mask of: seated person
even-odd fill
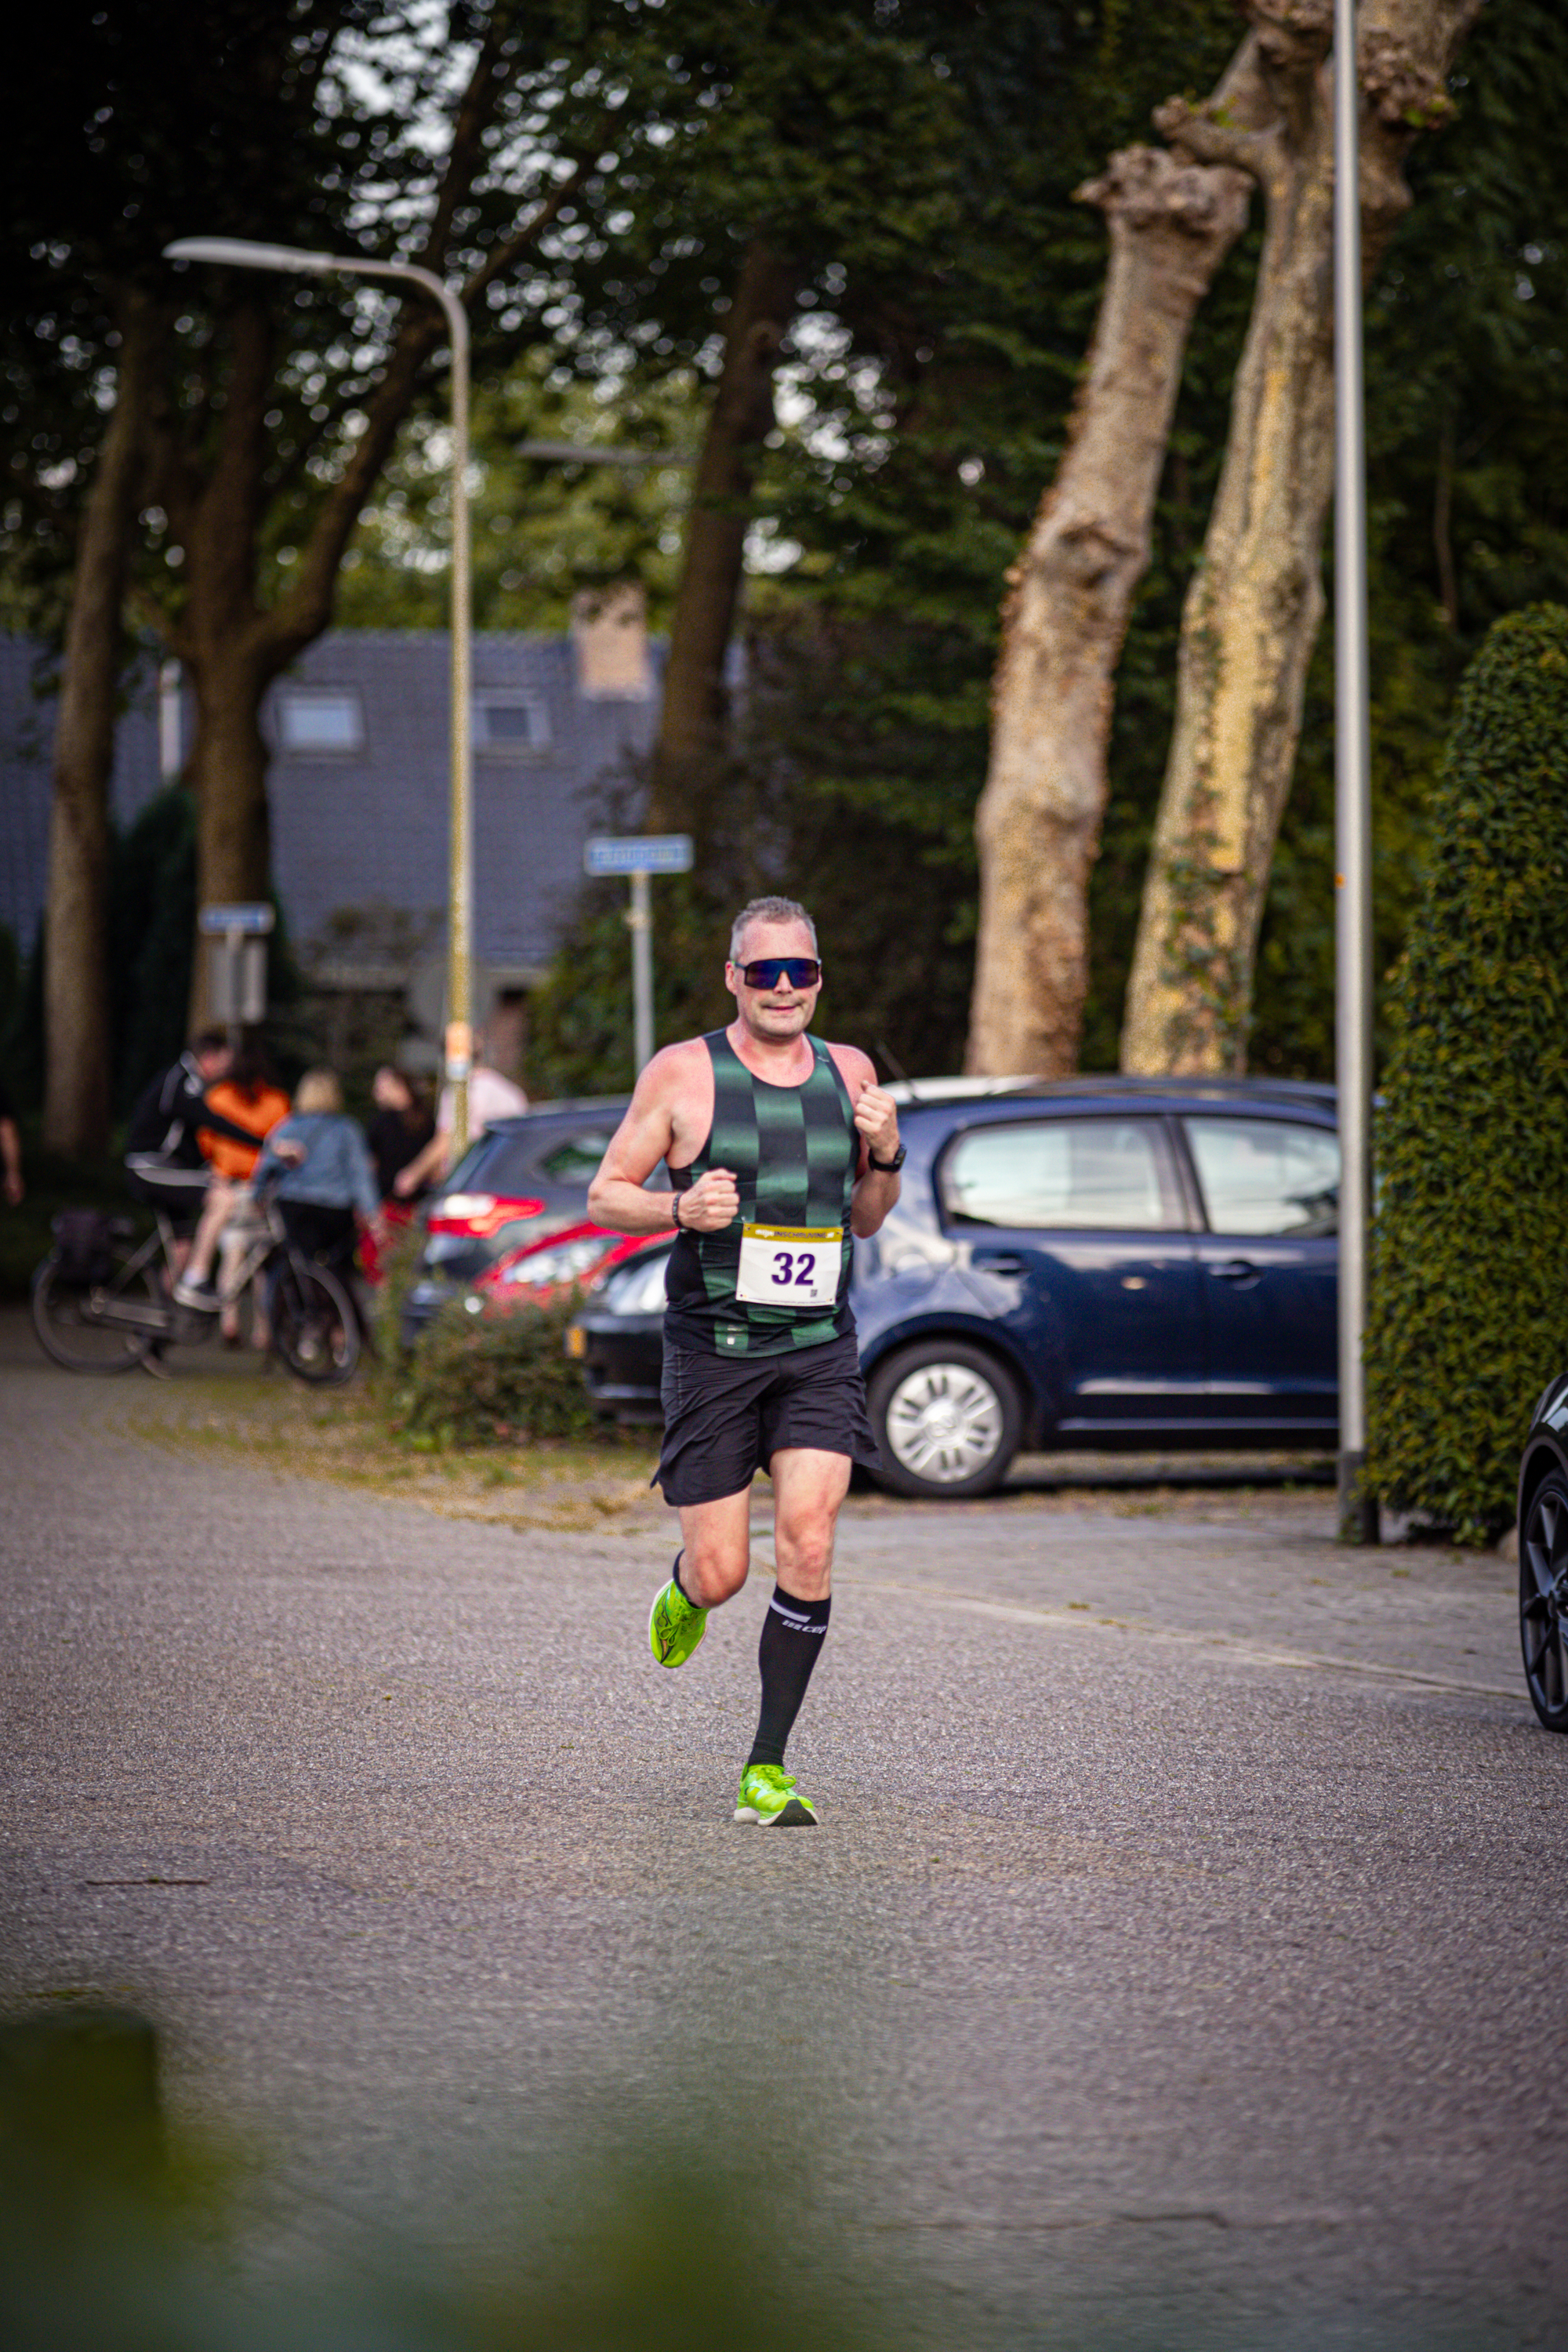
[[[210,1106],[208,1091],[230,1074],[234,1053],[222,1031],[207,1030],[199,1034],[178,1061],[150,1082],[131,1112],[125,1161],[132,1195],[163,1212],[186,1234],[200,1219],[212,1173],[197,1140],[202,1128],[243,1146],[254,1146],[255,1135]]]
[[[205,1097],[208,1108],[247,1131],[253,1139],[244,1144],[205,1126],[196,1137],[212,1171],[202,1215],[177,1294],[181,1303],[210,1309],[215,1301],[208,1281],[215,1248],[221,1256],[224,1276],[218,1286],[224,1338],[237,1343],[239,1300],[235,1289],[239,1263],[258,1235],[256,1215],[245,1213],[248,1201],[243,1188],[255,1167],[264,1138],[289,1115],[289,1097],[271,1081],[260,1052],[253,1047],[237,1058],[231,1075],[213,1085]],[[268,1339],[258,1284],[252,1334],[255,1346],[265,1349]]]

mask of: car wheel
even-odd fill
[[[1024,1410],[1016,1383],[991,1355],[960,1342],[936,1339],[901,1352],[878,1367],[869,1384],[868,1403],[883,1465],[875,1475],[884,1487],[910,1496],[954,1499],[989,1493],[1000,1485],[1020,1444]]]
[[[1534,1495],[1520,1537],[1520,1602],[1521,1643],[1528,1693],[1542,1725],[1557,1733],[1568,1732],[1568,1481],[1559,1471],[1547,1475]]]

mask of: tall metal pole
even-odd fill
[[[632,934],[634,1010],[634,1043],[636,1072],[639,1075],[654,1053],[654,1022],[651,931],[651,898],[650,877],[647,870],[637,870],[631,876],[631,905],[626,919]]]
[[[459,298],[434,273],[414,264],[379,262],[240,239],[193,236],[165,246],[164,257],[297,274],[344,274],[416,284],[438,303],[446,318],[451,352],[452,524],[450,772],[447,1024],[444,1043],[444,1073],[454,1092],[453,1161],[466,1150],[468,1131],[468,1084],[472,1063],[471,572],[468,493],[469,377],[469,341],[467,313]]]
[[[1366,1452],[1365,1386],[1363,1350],[1365,1324],[1371,1166],[1370,1127],[1373,1038],[1370,749],[1358,110],[1354,0],[1335,0],[1333,73],[1335,181],[1334,262],[1336,451],[1335,560],[1336,772],[1336,1074],[1342,1168],[1339,1221],[1339,1535],[1343,1543],[1378,1541],[1377,1504],[1361,1493]]]
[[[444,286],[438,289],[447,320],[451,352],[451,690],[448,952],[448,1023],[445,1043],[446,1074],[453,1093],[452,1165],[463,1154],[468,1139],[468,1093],[473,1057],[471,973],[473,873],[471,765],[471,576],[468,490],[468,330],[465,310]]]

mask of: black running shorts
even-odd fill
[[[841,1454],[869,1467],[880,1464],[868,1416],[854,1332],[816,1347],[749,1360],[686,1349],[665,1341],[661,1390],[665,1423],[660,1460],[655,1477],[669,1505],[679,1507],[714,1501],[744,1490],[778,1449],[796,1447]]]

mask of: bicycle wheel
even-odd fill
[[[159,1324],[141,1325],[138,1319],[143,1313],[162,1318],[164,1303],[151,1265],[131,1267],[131,1253],[121,1251],[116,1272],[108,1283],[98,1285],[65,1281],[58,1260],[51,1256],[37,1268],[31,1289],[34,1328],[46,1354],[68,1370],[110,1376],[126,1371],[140,1364],[159,1334]]]
[[[353,1307],[338,1281],[323,1267],[289,1253],[277,1265],[268,1282],[268,1302],[273,1348],[293,1375],[312,1385],[341,1384],[352,1377],[360,1355],[359,1328]]]

